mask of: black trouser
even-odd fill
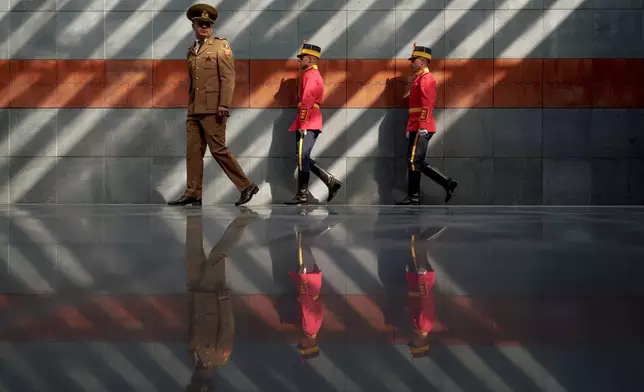
[[[407,155],[407,161],[410,183],[413,183],[413,192],[419,192],[419,189],[414,189],[420,186],[415,184],[420,181],[420,173],[424,174],[444,188],[447,188],[448,184],[448,178],[436,168],[428,164],[425,160],[427,148],[430,140],[433,137],[434,133],[429,132],[423,135],[422,135],[417,131],[410,131]]]
[[[302,135],[300,131],[295,131],[295,146],[297,153],[297,167],[299,171],[306,172],[310,172],[312,162],[311,157],[311,153],[321,131],[315,130],[306,130],[306,135]]]
[[[427,133],[423,135],[416,131],[411,131],[409,134],[409,138],[407,154],[407,163],[409,171],[422,171],[423,167],[428,165],[425,161],[426,153],[429,141],[435,133]]]

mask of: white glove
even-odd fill
[[[407,130],[406,134],[406,138],[409,139],[409,133]]]
[[[300,132],[302,136],[306,136],[307,132],[307,130],[303,129],[299,129],[299,133]]]
[[[426,129],[419,129],[419,131],[417,132],[419,132],[421,136],[424,136],[429,133],[428,132]]]

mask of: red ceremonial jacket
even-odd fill
[[[408,122],[406,127],[406,131],[416,131],[420,129],[425,129],[429,132],[436,132],[436,127],[433,115],[433,111],[436,101],[436,78],[431,74],[427,68],[425,68],[417,72],[411,86],[409,98],[409,107]]]
[[[300,274],[293,272],[289,272],[289,275],[296,285],[298,292],[298,299],[300,307],[302,320],[302,329],[307,336],[315,338],[317,336],[323,320],[323,311],[322,304],[320,300],[320,295],[322,283],[322,272]]]
[[[434,300],[432,290],[435,280],[435,271],[430,271],[425,274],[421,275],[414,273],[406,273],[406,277],[408,285],[408,304],[410,317],[413,327],[419,330],[425,334],[429,333],[433,328],[435,320]]]
[[[322,116],[320,110],[320,106],[324,93],[324,83],[317,66],[313,66],[304,71],[301,79],[298,100],[298,113],[297,117],[288,130],[292,132],[299,129],[312,130],[322,130]]]

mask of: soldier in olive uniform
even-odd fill
[[[193,372],[187,391],[202,391],[212,387],[213,368],[225,366],[228,362],[232,351],[235,328],[232,306],[226,281],[225,264],[229,252],[240,240],[246,228],[258,215],[248,209],[232,221],[219,241],[213,248],[207,258],[203,249],[203,227],[201,214],[188,216],[186,228],[186,251],[187,285],[189,296],[189,351],[194,363]]]
[[[203,173],[203,158],[208,146],[214,158],[242,195],[234,205],[241,205],[249,202],[260,189],[247,176],[226,144],[226,123],[230,113],[235,85],[235,70],[232,50],[226,39],[212,36],[213,24],[217,17],[216,8],[206,4],[195,4],[186,11],[187,19],[191,20],[196,39],[194,45],[189,48],[187,56],[190,81],[188,114],[186,123],[187,137],[186,157],[187,163],[187,188],[179,200],[171,201],[168,205],[201,205]]]

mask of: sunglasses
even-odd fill
[[[200,27],[205,28],[209,28],[214,24],[210,22],[200,21],[202,22],[197,22],[197,25]]]

